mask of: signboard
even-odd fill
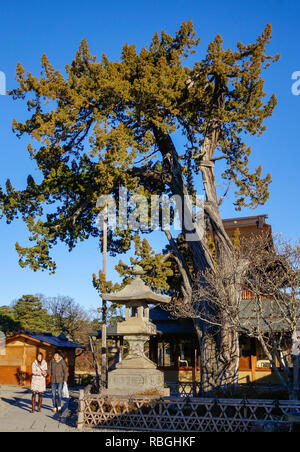
[[[6,338],[5,334],[1,331],[0,332],[0,356],[4,356],[6,353]]]

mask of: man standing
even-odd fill
[[[68,379],[68,373],[66,364],[59,352],[55,352],[54,356],[50,363],[49,368],[49,374],[51,374],[51,387],[52,391],[53,411],[54,413],[61,412],[62,408],[62,391],[64,383],[66,383]]]

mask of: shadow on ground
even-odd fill
[[[32,397],[31,392],[28,392],[26,398],[17,396],[17,395],[14,396],[9,398],[5,397],[2,396],[1,399],[3,402],[9,405],[19,408],[23,410],[31,413],[32,408],[32,404],[31,397]],[[43,400],[42,411],[45,411],[52,412],[52,399],[51,395],[45,393],[43,397]],[[45,401],[50,402],[50,407],[48,404],[45,406]],[[59,418],[61,414],[62,413],[57,413],[58,417]]]

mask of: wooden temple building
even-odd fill
[[[6,343],[4,348],[0,354],[0,385],[20,385],[29,386],[31,382],[32,372],[32,364],[39,352],[43,353],[44,357],[48,364],[51,360],[56,350],[59,351],[65,360],[68,368],[69,378],[69,384],[72,385],[74,381],[75,371],[76,350],[86,348],[81,345],[70,341],[63,333],[57,337],[49,333],[27,331],[15,335],[6,339]]]
[[[200,381],[200,356],[199,343],[192,319],[179,319],[175,318],[168,312],[159,307],[150,308],[150,318],[157,328],[157,335],[151,338],[149,345],[149,358],[157,364],[159,369],[164,371],[166,381]],[[240,345],[239,374],[239,383],[259,383],[268,384],[277,383],[277,378],[258,341],[241,334],[239,339]]]
[[[150,359],[157,363],[158,367],[165,372],[165,380],[170,381],[176,380],[183,381],[196,381],[200,380],[200,355],[198,339],[192,319],[181,319],[175,318],[168,312],[159,307],[150,308],[150,318],[157,328],[158,335],[152,338],[149,345],[149,349]],[[276,382],[276,377],[270,363],[266,358],[261,346],[258,341],[241,334],[240,341],[239,383],[261,382],[266,384]],[[270,225],[266,223],[267,214],[258,216],[244,217],[223,220],[224,227],[230,238],[234,237],[236,231],[238,230],[241,238],[245,238],[260,234],[267,234],[272,238],[272,229]],[[242,294],[242,301],[247,305],[249,300],[252,298],[252,294],[245,288]]]

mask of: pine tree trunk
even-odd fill
[[[196,320],[194,321],[200,344],[201,360],[201,377],[203,392],[210,393],[218,387],[233,385],[237,382],[237,376],[239,351],[237,334],[229,325],[225,318],[221,331],[211,331],[211,325],[201,321],[201,327]],[[193,259],[195,275],[209,268],[214,269],[215,264],[208,248],[201,226],[194,221],[192,207],[189,203],[189,194],[184,179],[177,152],[170,136],[154,128],[154,134],[163,158],[165,170],[171,175],[169,185],[173,195],[179,196],[185,208],[186,214],[190,216],[187,223],[193,222],[195,228],[194,235],[198,233],[198,240],[186,240]],[[213,164],[211,160],[213,144],[211,138],[205,138],[203,145],[203,163],[201,167],[203,182],[206,195],[206,200],[204,210],[210,220],[216,247],[219,265],[227,265],[231,260],[233,246],[224,228],[219,209],[215,184]],[[233,292],[230,302],[234,303],[239,299],[238,294]],[[212,308],[209,302],[203,307],[212,314]],[[185,217],[183,224],[183,233],[190,232],[185,230]]]
[[[222,365],[221,369],[220,382],[220,388],[225,391],[230,390],[234,390],[238,382],[239,358],[239,342],[237,330],[236,332],[234,328],[225,324],[221,330],[220,360]]]
[[[223,222],[220,213],[216,190],[214,171],[214,165],[212,161],[213,150],[215,146],[216,138],[214,130],[205,138],[202,148],[203,162],[201,166],[202,177],[206,196],[206,200],[204,210],[210,221],[214,241],[216,248],[217,260],[219,267],[229,274],[232,274],[231,264],[233,260],[233,245],[224,228]],[[239,342],[238,333],[233,326],[232,317],[219,309],[218,315],[221,320],[221,326],[218,340],[220,345],[217,357],[219,373],[217,381],[218,387],[225,390],[234,389],[238,381],[239,357]],[[230,283],[225,289],[228,295],[227,306],[231,312],[237,312],[238,305],[240,301],[240,282],[245,270],[245,263],[235,270],[235,284]],[[205,353],[203,356],[206,359]]]

